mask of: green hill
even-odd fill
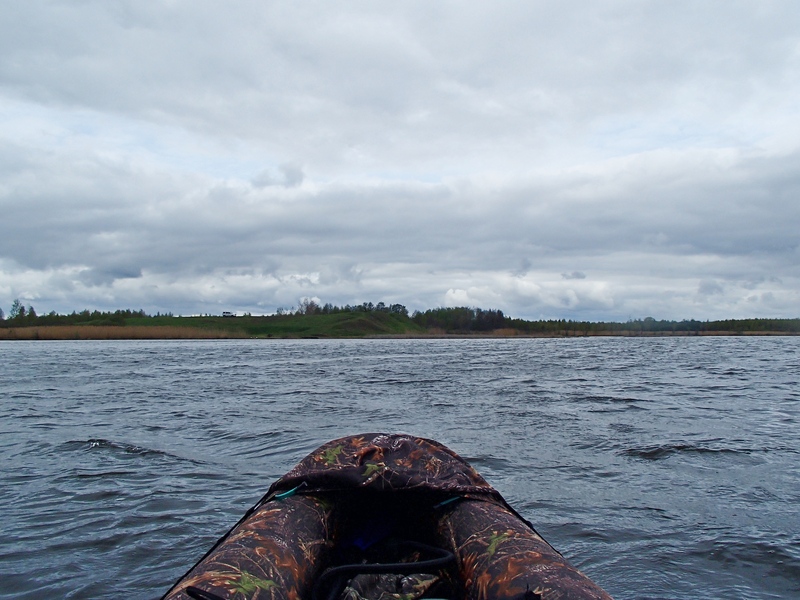
[[[254,316],[228,317],[180,317],[166,316],[129,318],[125,320],[125,326],[167,326],[194,327],[229,331],[243,337],[278,338],[325,338],[362,337],[376,335],[396,335],[425,333],[425,329],[411,321],[407,316],[382,312],[343,312],[334,314]]]

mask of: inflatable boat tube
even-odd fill
[[[436,441],[404,435],[370,433],[331,441],[317,449],[271,486],[267,494],[164,595],[165,600],[201,599],[340,600],[447,598],[461,600],[607,600],[611,597],[558,553],[463,459]]]

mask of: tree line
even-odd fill
[[[682,320],[657,320],[651,317],[643,319],[632,319],[625,322],[599,322],[564,320],[550,320],[528,321],[520,319],[509,319],[506,327],[531,335],[541,334],[550,335],[648,335],[693,334],[698,335],[718,333],[744,334],[751,333],[769,333],[800,334],[800,319],[771,319],[763,318],[718,320],[714,321]]]
[[[363,312],[367,313],[378,312],[396,314],[407,317],[409,313],[406,307],[401,304],[392,304],[388,305],[383,302],[378,302],[376,305],[371,302],[365,302],[359,305],[351,305],[337,306],[330,303],[320,304],[311,299],[304,299],[300,301],[297,309],[280,307],[276,310],[278,315],[311,315],[348,313]]]
[[[730,319],[713,321],[681,320],[657,320],[652,317],[621,322],[599,322],[558,319],[532,321],[508,317],[500,310],[469,307],[443,307],[410,313],[404,305],[366,302],[361,304],[338,306],[328,303],[322,304],[310,299],[302,299],[296,308],[278,308],[276,316],[281,318],[346,313],[385,313],[398,315],[427,330],[453,334],[485,333],[504,329],[523,335],[648,335],[738,333],[773,333],[800,334],[800,319]],[[124,325],[130,319],[173,317],[172,313],[149,315],[143,310],[117,310],[110,312],[84,310],[63,315],[53,312],[39,316],[33,306],[26,306],[18,299],[13,302],[7,318],[0,307],[0,327],[17,327],[63,325]],[[268,319],[276,317],[251,317],[248,313],[247,318]]]
[[[74,311],[70,314],[59,314],[54,311],[43,315],[38,315],[33,306],[25,307],[20,300],[16,299],[12,304],[7,318],[0,307],[0,326],[12,327],[27,326],[76,325],[90,324],[95,325],[124,325],[127,319],[138,317],[148,317],[144,310],[118,310],[111,312],[92,311],[86,310],[79,312]]]
[[[455,333],[485,332],[512,327],[513,320],[507,318],[501,310],[460,307],[454,308],[442,308],[430,309],[423,312],[415,311],[411,318],[415,323],[427,329],[438,329]]]

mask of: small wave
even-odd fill
[[[163,451],[151,449],[136,445],[116,442],[110,440],[98,438],[93,438],[85,441],[76,440],[70,441],[63,444],[62,449],[70,451],[98,451],[121,455],[149,456],[177,458],[175,456]]]
[[[316,388],[304,388],[290,389],[276,392],[275,396],[286,396],[311,397],[335,395],[339,394],[338,390],[322,387],[318,387]],[[261,395],[260,400],[263,403],[271,403],[272,401],[264,398]]]
[[[575,397],[575,401],[580,402],[584,402],[595,406],[588,411],[590,412],[619,412],[631,410],[644,410],[646,409],[638,404],[642,402],[648,403],[648,400],[627,396],[593,395],[580,395]]]
[[[694,444],[666,444],[637,448],[633,448],[622,450],[621,455],[648,460],[659,460],[668,458],[673,455],[685,453],[696,454],[731,454],[735,455],[744,454],[752,454],[755,450],[747,449],[717,448],[696,445]]]
[[[581,396],[579,399],[589,402],[602,403],[632,403],[641,401],[642,400],[639,398],[598,395]]]
[[[669,520],[677,520],[677,517],[670,514],[666,509],[649,506],[638,506],[634,505],[632,506],[621,506],[620,509],[635,512],[645,513],[647,514],[654,515],[654,518]]]
[[[440,401],[434,401],[430,403],[430,406],[435,407],[454,408],[458,406],[457,402],[448,401],[444,401],[438,400]]]
[[[647,410],[646,408],[639,406],[635,404],[629,404],[622,406],[614,406],[606,408],[600,408],[590,409],[586,412],[591,413],[619,413],[629,411],[640,411]]]
[[[758,539],[723,539],[705,540],[699,543],[690,553],[718,563],[722,563],[729,569],[740,567],[745,569],[758,568],[765,570],[765,575],[771,577],[780,577],[793,582],[800,580],[800,560],[797,553],[797,543],[787,540],[783,543]]]
[[[634,433],[642,430],[640,428],[628,423],[612,423],[608,427],[616,432],[625,434],[630,433]]]
[[[497,472],[511,472],[519,469],[519,466],[514,463],[513,462],[503,458],[492,456],[481,455],[473,457],[465,458],[465,460],[478,470],[485,469],[491,470]]]
[[[578,441],[570,442],[570,446],[581,450],[602,451],[606,452],[615,450],[620,446],[617,439],[604,436],[586,436]]]
[[[380,385],[395,386],[410,385],[419,386],[439,383],[439,381],[435,379],[421,379],[414,376],[409,376],[408,378],[392,377],[380,378],[382,377],[372,377],[363,379],[362,382],[367,385]]]

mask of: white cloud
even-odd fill
[[[587,2],[565,6],[547,2],[491,7],[482,3],[290,5],[241,2],[233,6],[178,0],[166,4],[30,2],[7,7],[0,22],[0,306],[18,297],[35,302],[38,311],[133,307],[187,314],[231,310],[264,313],[311,296],[334,304],[386,300],[420,308],[470,303],[532,318],[716,318],[746,316],[795,316],[800,286],[800,202],[800,109],[800,13],[793,2]]]

